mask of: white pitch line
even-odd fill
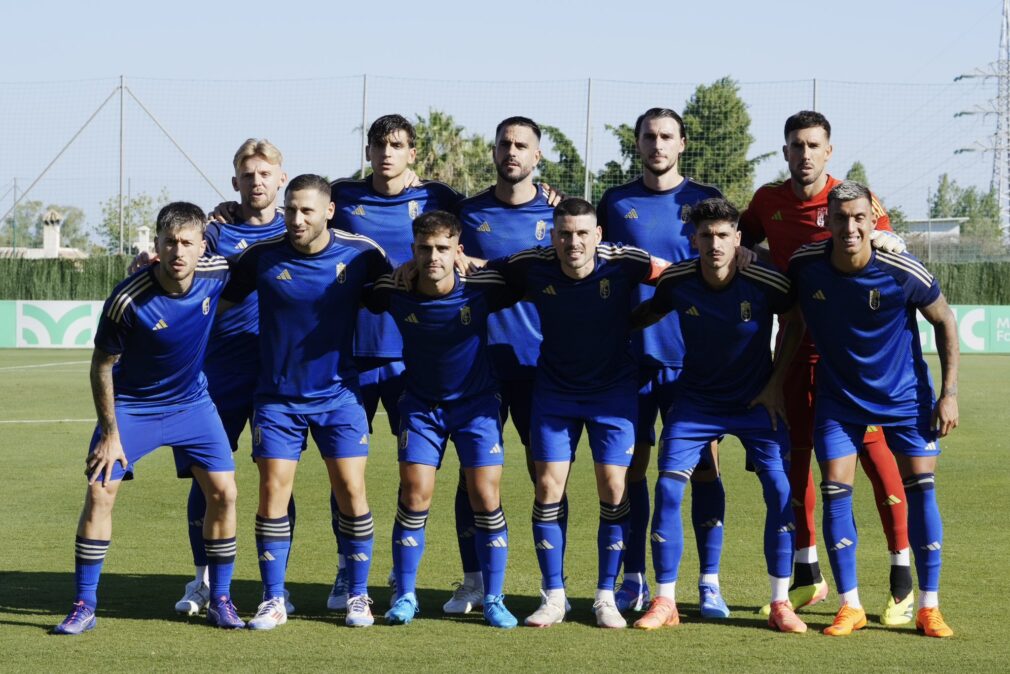
[[[82,423],[86,422],[95,423],[96,419],[92,418],[87,419],[54,419],[32,420],[0,420],[0,424],[34,424],[57,423]]]
[[[73,365],[90,363],[90,361],[64,361],[58,362],[41,364],[0,367],[0,371],[4,371],[24,369],[29,369],[51,367],[66,365]]]

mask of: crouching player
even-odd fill
[[[228,265],[222,257],[203,257],[205,214],[195,205],[176,201],[164,207],[156,217],[158,264],[140,270],[118,285],[106,303],[99,321],[91,367],[91,384],[98,420],[86,462],[89,483],[77,531],[75,550],[76,600],[68,617],[53,630],[59,634],[79,634],[95,627],[98,581],[111,538],[113,508],[122,479],[132,479],[135,462],[161,446],[172,446],[179,477],[194,476],[208,501],[202,530],[208,561],[211,598],[206,619],[213,625],[228,628],[243,628],[229,594],[236,553],[236,532],[234,463],[227,435],[209,395],[202,365],[218,301],[228,277]]]
[[[824,536],[842,607],[824,634],[842,637],[866,625],[866,615],[859,598],[856,567],[857,532],[851,507],[857,453],[867,424],[881,424],[902,478],[908,502],[908,531],[920,589],[916,627],[930,637],[948,637],[954,635],[937,608],[943,532],[934,487],[939,438],[958,426],[957,383],[959,348],[955,319],[934,277],[913,256],[873,250],[870,238],[877,222],[869,189],[852,181],[843,181],[828,193],[827,225],[832,238],[802,247],[791,258],[789,270],[802,312],[821,357],[817,372],[817,403],[815,411],[814,446],[822,477]],[[928,369],[923,358],[915,318],[916,309],[933,325],[942,373],[940,399],[935,398]]]
[[[693,470],[711,441],[727,433],[739,437],[762,485],[766,508],[764,550],[771,591],[770,626],[784,632],[806,632],[806,626],[795,614],[787,597],[793,560],[794,527],[787,472],[789,445],[782,394],[782,378],[801,337],[801,328],[790,322],[773,367],[769,348],[773,315],[786,313],[794,303],[787,277],[757,263],[741,270],[734,261],[741,237],[737,227],[739,212],[724,198],[709,198],[691,208],[690,220],[696,231],[693,236],[700,258],[672,265],[662,273],[652,300],[637,307],[633,315],[633,326],[652,324],[671,311],[677,311],[685,344],[684,366],[675,388],[675,398],[664,419],[651,539],[657,589],[647,613],[635,623],[635,627],[648,630],[680,624],[674,594],[683,548],[681,504]]]
[[[503,603],[503,584],[508,551],[508,533],[499,491],[504,456],[501,425],[499,417],[500,397],[486,352],[488,314],[515,303],[520,297],[507,289],[502,275],[494,271],[480,271],[466,277],[457,276],[454,268],[461,228],[458,218],[444,211],[430,211],[413,220],[413,260],[418,275],[413,292],[396,285],[392,276],[380,277],[364,303],[373,312],[389,311],[404,340],[405,392],[398,401],[400,486],[392,537],[393,569],[398,595],[385,617],[390,625],[408,624],[419,611],[415,590],[416,575],[425,547],[425,529],[438,469],[449,439],[455,443],[467,485],[467,492],[474,514],[474,540],[483,580],[483,611],[486,622],[497,628],[514,628],[518,622]]]

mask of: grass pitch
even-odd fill
[[[1010,380],[1010,356],[970,356],[962,358],[960,427],[944,444],[938,472],[939,499],[945,522],[944,569],[941,596],[944,613],[957,635],[950,640],[920,638],[912,627],[886,628],[874,623],[886,597],[888,558],[867,481],[857,477],[856,518],[862,526],[859,552],[862,599],[872,617],[868,628],[846,639],[821,636],[837,607],[833,589],[828,601],[801,614],[812,629],[804,636],[772,633],[754,610],[766,600],[767,584],[761,550],[763,508],[757,478],[743,470],[743,452],[734,439],[727,440],[721,453],[728,501],[721,585],[733,613],[725,622],[702,621],[698,616],[695,584],[697,561],[689,525],[678,595],[684,625],[654,632],[600,630],[594,626],[591,608],[595,577],[595,537],[598,509],[588,452],[581,449],[570,487],[569,593],[574,609],[565,623],[543,631],[521,627],[505,633],[485,627],[479,615],[445,618],[439,609],[460,576],[452,517],[457,461],[450,449],[439,478],[418,585],[422,613],[411,625],[360,630],[345,629],[341,615],[326,612],[325,602],[335,569],[335,545],[330,528],[325,470],[311,444],[295,482],[299,514],[287,584],[297,611],[285,627],[266,633],[217,631],[204,626],[202,619],[177,617],[172,609],[192,571],[184,520],[188,483],[175,479],[170,453],[162,450],[140,462],[136,481],[121,488],[112,543],[100,587],[99,626],[82,637],[51,636],[47,631],[64,616],[73,597],[73,535],[84,491],[83,458],[95,419],[86,376],[90,351],[0,350],[0,473],[6,476],[3,499],[4,544],[0,549],[0,671],[89,670],[93,671],[272,670],[537,671],[658,669],[688,671],[808,671],[838,666],[850,670],[988,671],[1009,669],[1004,602],[1010,595],[1010,551],[1005,396]],[[503,504],[510,523],[511,547],[506,586],[507,604],[520,620],[537,607],[539,578],[529,527],[532,493],[519,443],[508,428]],[[388,607],[387,575],[397,479],[394,440],[378,417],[368,469],[369,498],[377,529],[371,584],[377,617]],[[232,594],[243,616],[249,618],[261,596],[253,533],[257,481],[246,434],[239,452],[239,554]],[[822,570],[831,573],[822,547]]]

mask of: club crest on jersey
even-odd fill
[[[604,278],[600,280],[599,287],[600,298],[606,299],[610,297],[611,292],[610,283],[609,279]]]
[[[471,324],[471,310],[469,306],[465,304],[460,310],[460,316],[461,324],[465,326]]]
[[[681,220],[685,223],[689,222],[690,216],[690,206],[686,204],[681,207],[680,216]]]
[[[209,314],[211,302],[209,296],[203,300],[201,308],[204,316]]]
[[[336,264],[336,278],[338,282],[342,284],[346,281],[346,264],[341,262]]]
[[[880,291],[877,289],[872,289],[869,294],[869,305],[872,310],[877,310],[880,306]]]
[[[406,449],[408,443],[409,431],[403,430],[400,434],[399,439],[398,446],[400,450]]]
[[[816,223],[818,227],[824,227],[827,213],[827,207],[819,207],[816,212]]]
[[[421,211],[421,207],[418,201],[412,200],[408,202],[408,210],[409,216],[412,220],[419,216]]]
[[[545,237],[547,232],[547,223],[543,220],[539,220],[536,224],[535,232],[535,236],[538,241],[542,241]]]
[[[742,301],[740,304],[740,317],[743,322],[748,322],[752,319],[752,314],[751,303],[748,301]]]

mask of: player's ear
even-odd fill
[[[833,150],[833,146],[829,143],[826,148],[825,160],[827,161],[832,156]]]
[[[785,145],[782,146],[782,150],[783,158],[784,160],[788,161],[788,145],[783,144]]]
[[[328,203],[326,211],[326,220],[331,221],[335,213],[335,204],[331,199]]]
[[[200,257],[201,257],[206,253],[207,243],[205,238],[201,238],[200,241]]]
[[[287,183],[288,178],[287,173],[282,170],[280,176],[278,187],[283,188]]]
[[[407,161],[408,165],[412,165],[416,159],[416,147],[410,147],[408,153],[408,159]]]
[[[239,190],[237,177],[232,176],[234,177],[231,178],[231,183],[234,191],[238,192]]]
[[[734,245],[737,247],[741,245],[742,239],[742,234],[738,227],[734,231]]]
[[[365,145],[365,157],[366,161],[370,162],[371,158],[370,143]]]

